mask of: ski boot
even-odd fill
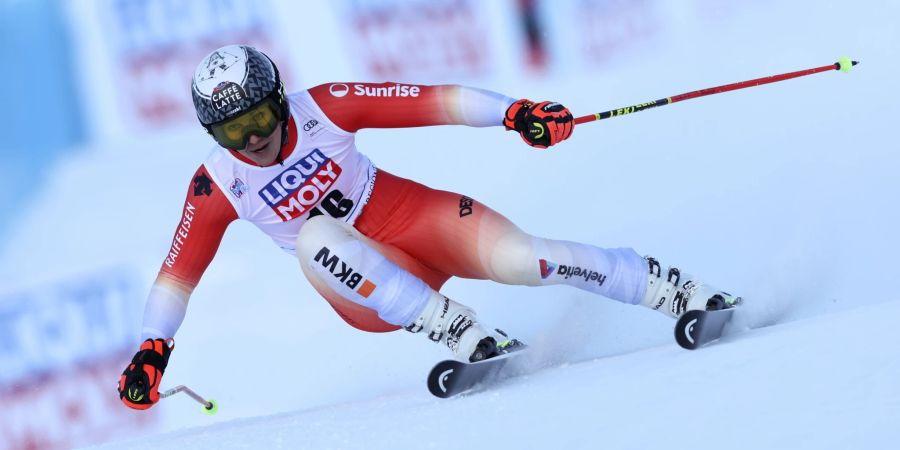
[[[443,342],[451,351],[456,359],[469,362],[474,362],[497,356],[502,350],[508,341],[501,341],[499,345],[497,339],[489,333],[476,321],[475,314],[471,309],[444,296],[438,294],[432,295],[419,317],[411,324],[405,328],[408,332],[417,333],[425,330],[429,339],[435,342]]]
[[[742,299],[705,284],[688,274],[682,273],[678,268],[670,267],[664,276],[659,263],[653,257],[645,257],[648,263],[649,273],[647,288],[641,305],[661,312],[676,319],[689,310],[716,310],[734,307],[741,303]]]

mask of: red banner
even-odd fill
[[[140,412],[128,410],[118,399],[115,384],[133,353],[129,350],[103,360],[98,360],[46,374],[34,375],[0,390],[0,450],[62,449],[104,442],[114,437],[126,438],[143,434],[155,425],[158,416],[155,411]]]
[[[491,34],[488,28],[485,8],[477,7],[477,2],[466,0],[390,1],[347,1],[342,6],[341,13],[350,31],[348,37],[351,56],[359,65],[364,77],[375,79],[422,82],[450,81],[484,75],[491,69],[489,42]]]
[[[108,0],[103,7],[105,23],[118,87],[117,102],[137,128],[150,128],[157,132],[162,127],[197,123],[190,92],[190,80],[200,60],[213,50],[225,45],[239,43],[256,47],[275,60],[287,85],[292,85],[286,50],[279,44],[277,17],[272,14],[272,5],[267,1],[238,0],[226,2],[207,0],[176,2],[164,0]]]

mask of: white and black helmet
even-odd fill
[[[197,116],[202,125],[209,130],[209,126],[236,116],[268,98],[272,98],[279,106],[282,121],[288,117],[288,106],[285,98],[283,85],[277,68],[268,56],[253,47],[241,45],[229,45],[213,51],[202,60],[195,71],[192,82],[192,96]]]

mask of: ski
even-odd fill
[[[429,374],[427,381],[427,385],[430,392],[438,398],[449,398],[470,391],[476,387],[494,381],[499,378],[504,368],[511,358],[524,354],[527,345],[518,343],[505,351],[506,353],[481,361],[470,363],[454,360],[445,360],[436,364]]]
[[[674,332],[676,341],[681,347],[691,350],[696,349],[715,341],[721,338],[724,328],[731,319],[737,307],[728,307],[730,308],[709,311],[703,310],[691,310],[684,313],[677,321]]]

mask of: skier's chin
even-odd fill
[[[272,165],[276,163],[284,145],[283,136],[281,131],[283,128],[283,121],[279,121],[276,125],[275,130],[269,135],[267,144],[261,153],[264,153],[266,157],[266,161],[259,164],[263,165]]]
[[[256,163],[262,166],[270,165],[274,163],[277,155],[276,146],[274,140],[270,140],[267,144],[254,151],[245,151],[245,155]]]
[[[270,135],[262,146],[256,147],[252,150],[246,149],[241,151],[244,155],[258,165],[263,166],[273,165],[276,161],[281,147],[281,142],[280,135],[274,133]]]

